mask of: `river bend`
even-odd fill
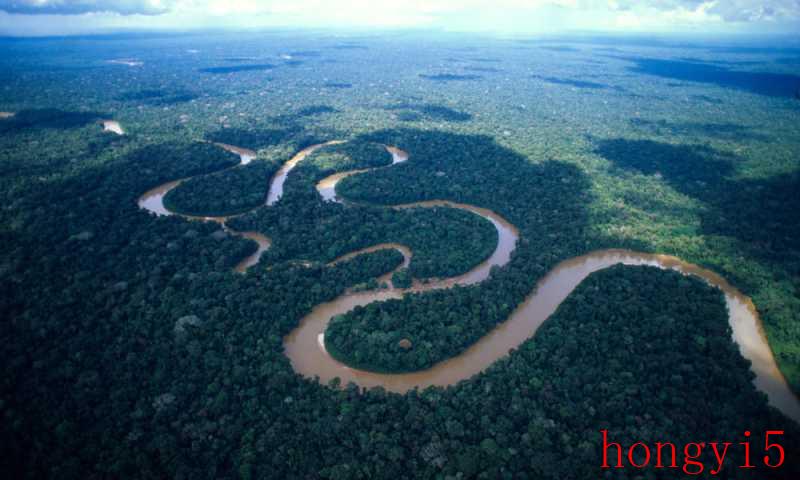
[[[766,338],[756,309],[751,300],[717,274],[674,257],[623,250],[603,250],[563,261],[538,282],[537,286],[513,312],[509,318],[460,354],[426,370],[401,374],[386,374],[354,369],[332,358],[325,349],[324,332],[332,317],[370,303],[402,298],[404,294],[478,283],[486,279],[494,266],[501,267],[507,263],[519,237],[517,228],[494,212],[480,207],[443,200],[434,200],[387,207],[396,209],[446,207],[466,210],[488,219],[498,231],[498,246],[488,259],[462,275],[422,283],[417,281],[408,289],[393,288],[390,280],[392,271],[378,279],[389,284],[389,289],[343,294],[333,300],[314,307],[284,339],[285,352],[296,372],[308,378],[317,378],[324,383],[338,377],[344,386],[351,381],[361,387],[382,387],[390,391],[401,393],[417,388],[452,385],[478,374],[532,337],[541,325],[589,274],[618,264],[654,266],[701,278],[724,293],[734,340],[738,345],[743,356],[752,362],[751,369],[755,374],[754,385],[768,396],[769,403],[800,423],[800,401],[793,393],[778,368]],[[311,146],[302,150],[284,164],[271,179],[265,205],[270,207],[282,197],[284,183],[293,167],[322,146],[342,142],[336,141]],[[269,238],[257,232],[236,232],[227,227],[226,222],[230,217],[196,217],[178,214],[188,219],[218,222],[231,233],[255,240],[259,246],[257,252],[241,261],[234,270],[241,273],[256,263],[270,244]],[[144,193],[137,201],[140,207],[157,215],[174,215],[163,205],[163,196],[187,179],[180,179],[166,183]],[[334,187],[343,178],[373,169],[359,169],[330,175],[315,186],[324,200],[341,202]],[[398,244],[380,244],[342,256],[329,263],[329,267],[361,254],[384,249],[397,249],[404,257],[402,268],[408,266],[413,254],[406,246]],[[216,144],[239,155],[243,165],[255,158],[256,152],[231,145]],[[393,158],[392,166],[406,161],[409,155],[398,148],[387,147]]]

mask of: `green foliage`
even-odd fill
[[[252,130],[250,129],[228,128],[216,131],[206,135],[206,139],[212,142],[217,142],[254,150],[268,147],[278,145],[283,142],[288,142],[292,137],[298,133],[298,127],[291,125],[287,125],[280,128]]]
[[[327,146],[318,153],[316,153],[315,158],[311,159],[310,163],[321,168],[329,168],[333,171],[341,171],[346,164],[341,163],[347,162],[364,167],[371,167],[384,166],[390,164],[392,160],[392,156],[383,145],[374,142],[354,141],[350,141],[344,143]],[[333,164],[325,160],[326,155],[343,156],[337,164]]]
[[[667,184],[693,201],[703,202],[704,210],[700,217],[699,231],[709,238],[710,248],[698,252],[694,243],[683,237],[687,231],[655,232],[667,238],[679,256],[708,265],[731,280],[752,297],[758,307],[778,361],[795,391],[800,390],[800,324],[797,320],[800,286],[800,205],[800,174],[796,172],[767,179],[731,178],[741,158],[736,155],[701,145],[673,145],[651,140],[614,139],[597,143],[596,152],[611,162],[620,175],[659,180]],[[628,199],[651,210],[664,211],[659,195],[650,195],[642,191],[634,191],[626,194]],[[738,251],[767,265],[769,269],[758,268],[750,262],[741,262],[726,258],[731,239],[736,241]],[[688,209],[670,209],[669,215],[677,216],[686,224],[691,222]],[[713,125],[703,129],[716,136],[721,128]]]
[[[407,163],[349,178],[338,185],[341,197],[387,205],[427,199],[450,199],[493,209],[519,227],[522,235],[512,261],[478,286],[417,295],[343,316],[335,327],[355,339],[399,335],[413,343],[407,352],[392,345],[343,344],[342,358],[358,352],[373,363],[417,367],[456,355],[502,321],[556,263],[597,248],[626,247],[672,254],[716,270],[754,299],[779,364],[796,391],[800,391],[798,237],[796,100],[730,91],[718,75],[753,79],[746,64],[696,82],[675,83],[674,73],[662,70],[660,82],[641,68],[647,61],[597,55],[595,48],[547,50],[523,41],[425,37],[424,48],[397,36],[353,41],[270,33],[270,52],[321,51],[294,69],[278,61],[269,78],[256,69],[202,76],[187,46],[218,58],[234,54],[257,66],[268,52],[250,36],[127,38],[125,51],[146,52],[142,69],[105,63],[120,53],[117,40],[71,39],[4,40],[0,49],[0,110],[17,112],[0,123],[0,342],[0,469],[6,478],[456,478],[599,479],[599,429],[607,427],[618,441],[742,441],[742,430],[784,429],[788,464],[773,472],[728,468],[719,478],[798,478],[799,427],[768,406],[731,339],[720,294],[693,280],[649,268],[613,268],[590,276],[530,340],[482,374],[457,385],[399,395],[301,378],[283,354],[283,339],[312,308],[358,285],[367,288],[402,262],[396,250],[380,251],[328,268],[325,261],[384,240],[405,243],[414,251],[410,277],[453,276],[479,263],[495,246],[494,228],[476,215],[444,208],[402,211],[359,205],[323,204],[312,185],[332,172],[389,164],[389,157],[373,144],[394,144],[412,154]],[[151,216],[135,205],[139,194],[166,181],[200,175],[173,194],[192,199],[184,208],[231,208],[230,202],[210,203],[201,191],[262,197],[264,184],[212,173],[231,170],[235,157],[211,145],[184,140],[203,138],[259,150],[259,161],[280,163],[302,147],[321,140],[349,139],[365,151],[320,151],[291,172],[282,201],[232,222],[236,228],[262,230],[276,241],[259,265],[239,276],[230,269],[256,248],[252,242],[221,233],[217,224]],[[113,112],[128,133],[124,137],[101,131],[102,112]],[[788,68],[769,53],[747,52],[763,69]],[[482,58],[502,58],[503,74],[468,66]],[[686,478],[681,472],[625,472],[628,478]],[[399,117],[419,122],[403,130],[385,105],[402,105]],[[574,88],[578,80],[608,82],[608,89]],[[169,85],[190,85],[193,100]],[[643,59],[650,50],[624,46]],[[375,319],[383,323],[368,331],[358,329]],[[530,78],[533,70],[556,85]],[[437,71],[453,55],[462,59]]]
[[[369,172],[342,180],[336,191],[345,196],[361,202],[399,204],[420,200],[444,198],[492,209],[520,227],[521,239],[510,264],[496,271],[480,285],[428,292],[357,308],[330,324],[326,333],[326,342],[338,358],[346,363],[381,371],[412,371],[427,368],[464,350],[505,319],[534,287],[534,282],[554,266],[558,259],[583,254],[594,245],[581,231],[586,220],[582,207],[587,201],[586,180],[580,172],[567,164],[551,161],[537,166],[486,137],[402,129],[377,132],[364,139],[403,147],[412,153],[408,162],[386,169]],[[468,237],[459,232],[447,233],[448,256],[454,255],[464,244]],[[409,337],[416,347],[410,350],[396,348],[397,341]],[[415,255],[409,268],[414,278],[421,278],[413,272],[418,250],[412,246]],[[563,233],[555,237],[538,233],[557,230]],[[452,155],[441,155],[442,151],[459,152]]]
[[[149,89],[127,92],[117,98],[122,101],[137,102],[155,106],[165,106],[179,104],[192,101],[198,98],[198,94],[185,90],[171,90]]]
[[[262,231],[274,241],[263,257],[267,262],[301,258],[327,262],[347,253],[380,243],[394,242],[406,245],[415,253],[408,271],[414,278],[445,277],[464,273],[490,255],[497,243],[497,234],[490,222],[474,214],[450,208],[426,208],[398,210],[362,205],[345,205],[323,201],[313,185],[334,172],[390,164],[391,158],[383,146],[357,139],[344,144],[327,146],[301,162],[292,171],[285,184],[283,196],[274,206],[257,210],[250,214],[230,220],[231,227],[243,231]]]
[[[395,288],[409,288],[412,283],[412,278],[407,268],[396,271],[392,276],[391,281]]]
[[[173,211],[190,215],[221,216],[235,214],[251,210],[263,204],[267,196],[269,185],[269,180],[280,167],[280,163],[256,160],[251,163],[200,177],[195,177],[183,182],[164,197],[164,206]]]
[[[416,121],[424,119],[434,121],[465,122],[472,119],[472,115],[442,105],[430,104],[407,104],[393,105],[385,109],[392,111],[400,111],[398,118],[403,121]]]

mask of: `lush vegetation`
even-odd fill
[[[203,216],[222,216],[238,214],[252,210],[264,204],[268,193],[270,180],[283,164],[301,149],[316,142],[312,137],[303,136],[299,128],[287,122],[283,122],[284,128],[257,130],[225,129],[206,136],[211,141],[246,148],[258,148],[257,158],[248,164],[202,176],[190,178],[168,193],[164,198],[164,205],[172,211],[188,215]]]
[[[123,101],[143,103],[154,106],[166,106],[189,102],[198,98],[198,95],[190,91],[184,90],[176,90],[144,89],[142,90],[127,92],[119,96],[118,99]]]
[[[280,167],[281,163],[277,161],[271,162],[257,159],[246,165],[239,166],[205,176],[192,178],[182,183],[179,187],[172,190],[164,197],[164,205],[172,211],[190,215],[203,215],[220,216],[236,214],[256,208],[264,203],[268,192],[269,180]]]
[[[395,167],[346,178],[338,185],[338,191],[346,197],[372,203],[400,204],[418,200],[443,198],[491,208],[519,227],[522,238],[511,261],[507,266],[492,273],[490,279],[476,286],[430,292],[355,310],[339,318],[329,326],[326,339],[340,358],[350,363],[387,371],[407,371],[429,367],[462,351],[507,317],[515,306],[533,289],[535,282],[563,258],[569,258],[603,246],[600,241],[587,238],[584,232],[587,181],[580,172],[563,163],[555,162],[534,165],[488,138],[411,130],[394,130],[373,133],[369,139],[402,146],[413,153],[408,163]],[[411,350],[388,348],[409,335],[418,347]],[[560,235],[540,235],[557,228]],[[442,151],[458,152],[450,155],[441,155]],[[401,189],[393,185],[408,186]]]
[[[434,121],[465,122],[472,119],[472,115],[468,113],[459,111],[451,108],[439,105],[423,104],[407,104],[390,106],[386,110],[395,111],[399,111],[398,118],[403,121],[414,121],[423,119]]]
[[[406,267],[394,273],[391,278],[392,285],[396,288],[409,288],[412,284],[413,280],[410,273]]]
[[[608,223],[613,212],[585,212],[587,179],[568,165],[554,162],[533,165],[481,137],[461,137],[440,133],[421,134],[411,129],[372,133],[368,138],[400,145],[414,152],[414,161],[403,168],[381,170],[344,179],[337,188],[345,196],[367,202],[392,204],[430,198],[446,198],[491,208],[519,226],[524,240],[511,264],[477,293],[436,292],[432,297],[459,296],[451,304],[462,304],[469,312],[482,311],[481,315],[466,315],[472,319],[466,323],[453,317],[433,323],[421,319],[442,318],[441,311],[453,311],[436,305],[439,300],[424,296],[406,300],[392,322],[403,325],[410,310],[426,326],[417,333],[423,343],[449,337],[449,346],[418,353],[425,359],[413,359],[403,351],[406,364],[395,358],[381,368],[419,368],[428,366],[473,343],[498,322],[504,320],[507,313],[533,286],[532,280],[540,277],[558,261],[599,247],[626,247],[654,251],[653,245],[624,238],[604,238],[580,227],[587,222]],[[702,215],[702,226],[713,236],[708,243],[719,245],[719,250],[703,250],[685,237],[687,229],[660,230],[661,251],[704,264],[722,273],[755,298],[768,330],[774,351],[790,381],[797,385],[800,354],[795,338],[800,336],[795,318],[800,300],[794,293],[800,285],[798,254],[800,248],[796,244],[797,212],[796,175],[778,177],[773,181],[730,181],[725,178],[737,158],[704,146],[678,147],[651,141],[613,140],[599,143],[596,152],[620,166],[612,173],[634,170],[674,184],[675,188],[720,209]],[[787,273],[761,271],[750,265],[721,259],[718,252],[730,249],[720,237],[724,234],[750,243],[750,253],[773,265],[781,264]],[[663,210],[664,194],[645,195],[648,184],[624,193],[625,200],[670,216],[685,216],[685,223],[690,224],[690,209]],[[386,350],[376,346],[373,357],[392,356]],[[627,216],[628,225],[648,221]],[[443,149],[458,151],[458,155],[440,155]],[[396,189],[391,186],[408,184],[410,188]],[[466,299],[475,297],[480,307]]]
[[[598,248],[621,247],[672,254],[715,270],[753,298],[780,366],[795,390],[800,392],[800,249],[798,242],[799,105],[790,90],[798,75],[795,51],[726,50],[681,44],[635,44],[633,39],[543,45],[539,40],[425,36],[333,37],[253,34],[0,41],[0,111],[17,114],[0,120],[0,266],[0,469],[7,478],[271,478],[302,479],[414,478],[602,479],[599,429],[608,429],[616,441],[743,441],[742,431],[752,430],[754,447],[763,445],[765,429],[785,430],[786,466],[774,471],[736,469],[742,450],[733,453],[722,478],[799,478],[799,426],[767,406],[729,334],[721,294],[697,281],[650,268],[613,268],[590,276],[530,340],[482,374],[456,385],[399,395],[299,377],[283,353],[283,339],[313,307],[353,289],[378,288],[375,279],[401,265],[399,252],[383,250],[328,268],[324,263],[353,250],[389,241],[407,244],[414,253],[410,267],[393,275],[396,282],[462,273],[486,258],[495,246],[495,229],[477,215],[448,208],[395,210],[384,205],[444,198],[492,209],[519,227],[522,237],[510,263],[478,286],[426,293],[361,309],[338,319],[328,331],[340,358],[383,369],[410,370],[456,355],[502,321],[557,262]],[[263,201],[266,178],[241,175],[234,154],[194,138],[258,150],[258,161],[273,168],[304,146],[336,138],[350,141],[312,155],[291,173],[280,201],[229,222],[236,229],[262,231],[275,242],[257,265],[241,276],[231,270],[256,244],[221,231],[219,224],[150,215],[136,206],[140,194],[167,181],[196,176],[169,195],[170,206],[199,213],[228,212]],[[323,202],[313,185],[335,171],[390,165],[390,157],[378,144],[396,145],[412,154],[408,162],[347,178],[337,190],[354,204]],[[613,478],[686,478],[681,471],[625,471]],[[128,134],[104,133],[98,122],[112,113]],[[140,68],[107,62],[125,55],[144,64]],[[224,66],[224,58],[248,59],[242,68]],[[303,62],[274,60],[287,53]]]
[[[636,176],[654,178],[669,185],[692,201],[700,201],[705,206],[695,227],[709,237],[709,249],[702,249],[686,238],[687,228],[661,233],[673,250],[683,257],[696,259],[722,273],[753,298],[766,325],[773,351],[795,391],[800,390],[800,345],[796,340],[800,335],[800,324],[796,321],[800,306],[800,218],[800,175],[796,172],[765,179],[732,178],[734,170],[741,159],[735,155],[701,145],[679,146],[648,140],[615,139],[598,143],[597,152],[612,163],[616,174],[626,177]],[[769,270],[759,268],[751,262],[738,262],[731,258],[720,258],[720,252],[730,251],[729,238],[741,241],[740,251],[770,266]],[[652,211],[663,210],[659,197],[631,190],[624,196]],[[692,221],[687,210],[673,210],[670,214],[683,220],[686,225]],[[715,135],[719,128],[712,125],[710,131]]]
[[[300,128],[295,125],[285,123],[276,128],[254,130],[250,129],[228,128],[210,133],[206,137],[209,141],[221,143],[254,150],[266,149],[270,152],[269,159],[273,160],[277,153],[285,153],[287,158],[293,154],[295,148],[309,145],[314,142],[306,138],[302,141],[298,141],[294,138],[298,133]]]
[[[343,144],[326,146],[298,164],[292,171],[284,186],[284,194],[276,205],[231,220],[230,225],[237,230],[265,232],[273,241],[272,247],[262,255],[266,263],[296,258],[327,262],[352,251],[380,243],[394,242],[406,245],[415,253],[408,271],[414,278],[445,277],[464,273],[490,255],[497,243],[497,234],[490,222],[474,214],[450,208],[420,208],[400,210],[364,205],[346,205],[323,201],[315,187],[318,181],[335,172],[368,167],[387,166],[391,161],[391,156],[381,144],[358,140]],[[391,168],[403,168],[403,164]]]
[[[392,163],[392,156],[383,145],[372,142],[351,141],[327,146],[315,153],[308,163],[323,171],[319,174],[331,173],[350,169],[356,166],[361,168],[386,166]]]

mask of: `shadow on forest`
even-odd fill
[[[619,87],[614,87],[610,85],[595,82],[560,78],[537,75],[532,75],[532,78],[538,79],[553,84],[566,85],[578,88],[591,89],[619,89]]]
[[[482,78],[481,76],[477,75],[468,74],[464,75],[456,74],[451,74],[435,74],[431,75],[427,74],[420,74],[419,77],[428,80],[439,82],[462,81],[478,80]]]
[[[663,371],[633,369],[645,383],[631,383],[635,354],[666,337],[682,338],[671,329],[655,330],[656,322],[636,322],[632,307],[648,301],[640,292],[634,305],[627,284],[586,295],[610,304],[614,321],[631,319],[634,329],[622,332],[578,315],[549,320],[537,337],[484,375],[454,387],[400,395],[327,388],[297,375],[284,355],[281,340],[312,306],[328,299],[357,275],[332,277],[302,268],[244,275],[225,274],[225,260],[242,241],[230,236],[217,240],[215,224],[154,217],[138,211],[133,200],[150,185],[194,173],[186,169],[193,156],[167,155],[156,146],[127,156],[120,164],[74,177],[74,190],[47,189],[56,195],[33,204],[44,211],[59,207],[64,216],[42,215],[41,226],[29,224],[12,232],[31,232],[30,249],[13,249],[19,259],[40,258],[15,267],[23,281],[4,281],[3,305],[26,310],[26,317],[3,322],[4,357],[16,367],[4,381],[13,401],[15,429],[3,430],[4,459],[14,460],[14,470],[38,477],[55,472],[98,477],[111,472],[140,472],[149,477],[227,475],[232,466],[276,477],[342,476],[374,467],[375,476],[423,476],[449,466],[441,473],[496,478],[512,468],[539,478],[587,478],[597,466],[575,474],[576,458],[589,464],[598,457],[587,441],[573,449],[567,442],[596,427],[596,418],[608,418],[610,427],[622,429],[641,418],[668,419],[653,428],[665,438],[697,438],[698,430],[671,429],[675,425],[692,427],[705,411],[721,412],[712,418],[760,418],[736,406],[753,404],[748,397],[725,397],[736,389],[719,390],[731,380],[705,381],[719,363],[697,361],[696,350],[673,348]],[[419,322],[437,328],[450,314],[464,331],[458,338],[480,335],[508,313],[552,264],[585,248],[589,179],[576,165],[551,160],[536,163],[484,136],[406,129],[377,132],[371,136],[410,151],[410,161],[379,174],[428,173],[409,185],[410,195],[447,197],[494,208],[524,230],[517,256],[480,288],[441,290],[433,298],[451,299],[449,303],[430,303],[433,316],[416,303]],[[394,425],[404,425],[403,436],[380,445],[381,465],[355,464],[343,445],[357,444],[361,438],[380,437]],[[704,388],[703,396],[687,396],[693,403],[674,401],[690,388],[663,390],[672,365],[696,365],[679,375]],[[174,321],[198,312],[205,324],[190,341],[175,342]],[[307,236],[327,247],[332,239],[345,241],[357,232],[332,222],[322,236]],[[287,228],[317,222],[317,218],[278,205],[263,212],[285,212]],[[94,239],[56,243],[47,228],[95,232]],[[271,455],[255,455],[256,465],[238,453],[253,446],[293,459],[289,466],[277,465]],[[220,372],[234,372],[238,394],[224,395],[215,387]],[[160,392],[175,392],[171,405],[151,415],[151,400]],[[100,182],[110,190],[87,196],[86,183]],[[243,425],[269,425],[269,431],[243,435]],[[217,419],[235,419],[223,427],[208,433]],[[345,421],[333,428],[330,414],[341,412]],[[395,185],[384,193],[400,196],[407,185]],[[199,453],[187,451],[189,442],[205,448]],[[126,460],[136,448],[147,448],[142,455]],[[436,417],[439,432],[426,426]],[[51,279],[39,290],[33,288],[43,279]],[[143,173],[141,160],[153,164]],[[125,415],[146,408],[146,415]],[[572,304],[590,304],[574,296]],[[483,325],[466,325],[465,317]],[[251,408],[259,399],[266,408]],[[320,460],[323,448],[333,453]],[[520,456],[510,449],[522,445]]]
[[[634,171],[647,175],[657,175],[677,191],[701,201],[707,209],[701,216],[703,232],[708,235],[719,235],[733,237],[749,245],[750,252],[757,257],[773,262],[788,262],[787,253],[800,251],[800,189],[800,173],[796,172],[788,175],[780,175],[765,179],[730,179],[734,172],[738,157],[701,145],[674,145],[647,140],[612,139],[599,142],[594,152],[610,161],[620,170]]]
[[[319,115],[334,114],[341,111],[328,105],[310,105],[299,109],[292,113],[278,115],[272,118],[271,121],[280,125],[286,130],[290,131],[298,135],[302,134],[308,125],[304,120],[311,119]]]
[[[472,66],[465,66],[463,69],[467,71],[471,71],[485,73],[501,73],[504,71],[503,70],[492,67]]]
[[[330,106],[324,105],[313,105],[311,106],[305,107],[295,112],[291,117],[308,117],[315,116],[320,114],[335,113],[340,111]]]
[[[12,117],[0,121],[0,132],[10,132],[27,129],[66,129],[80,127],[96,122],[104,118],[109,118],[109,115],[103,113],[91,111],[79,112],[48,108],[49,109],[37,109],[23,110],[18,112]]]
[[[736,157],[716,150],[710,147],[698,145],[674,145],[648,140],[631,140],[618,138],[600,141],[595,150],[597,154],[613,162],[614,166],[621,169],[635,171],[647,175],[655,175],[679,186],[681,191],[696,197],[708,191],[707,184],[716,182],[733,172]]]
[[[322,134],[307,131],[300,119],[336,112],[340,111],[327,105],[312,105],[300,109],[293,113],[280,115],[270,118],[269,122],[278,126],[274,128],[249,129],[243,128],[226,128],[207,134],[204,139],[213,142],[218,142],[256,150],[289,142],[293,144],[293,148],[302,148],[321,141],[317,136]]]
[[[759,61],[752,61],[718,60],[706,60],[698,58],[690,57],[680,57],[675,60],[686,62],[709,65],[719,65],[742,66],[759,65],[765,62]]]
[[[720,105],[725,103],[723,100],[706,95],[700,94],[698,95],[692,95],[688,98],[690,98],[697,101],[704,102],[716,105]],[[681,86],[683,85],[678,85]]]
[[[800,54],[800,48],[796,47],[778,47],[772,46],[756,47],[729,46],[725,47],[717,47],[707,48],[709,50],[720,53],[749,54]]]
[[[385,107],[385,110],[392,111],[400,111],[397,117],[404,121],[415,121],[424,119],[436,121],[461,122],[465,122],[472,119],[472,115],[468,113],[455,110],[445,106],[433,104],[414,104],[404,103],[406,104],[394,105]]]
[[[708,64],[683,61],[635,57],[616,57],[625,60],[635,62],[635,66],[628,68],[633,72],[665,78],[703,83],[709,83],[724,88],[731,88],[765,96],[778,97],[794,97],[800,94],[800,76],[787,74],[760,72],[734,71],[721,66]]]
[[[655,135],[695,136],[708,137],[726,140],[744,140],[769,141],[770,137],[759,133],[753,132],[750,127],[731,123],[703,123],[681,122],[669,122],[665,120],[647,120],[638,118],[634,118],[629,121],[632,125]]]
[[[591,184],[585,173],[575,165],[551,159],[533,163],[526,157],[497,143],[492,136],[456,134],[450,132],[400,128],[373,132],[357,137],[356,141],[399,146],[410,154],[408,161],[403,164],[346,178],[339,184],[338,193],[359,202],[380,205],[393,205],[419,201],[443,199],[493,210],[519,228],[520,238],[508,264],[493,269],[488,279],[476,287],[439,290],[409,297],[381,308],[387,321],[379,324],[371,322],[369,313],[356,313],[337,323],[338,338],[329,327],[330,338],[346,339],[335,347],[350,356],[357,355],[365,365],[397,371],[419,370],[458,354],[507,317],[510,306],[516,305],[528,295],[539,280],[560,261],[580,255],[598,247],[589,234],[587,205],[591,204]],[[442,258],[460,258],[463,272],[475,259],[458,252],[468,246],[468,234],[462,232],[441,236],[426,229],[419,234],[430,239],[437,250],[443,248]],[[395,348],[394,335],[399,327],[418,342],[433,342],[437,348],[406,351]],[[325,222],[325,237],[347,239],[359,224],[351,220],[352,228],[346,229],[339,223]],[[457,336],[452,333],[453,325],[461,325],[472,311],[475,322],[460,328]],[[441,305],[447,305],[448,319],[441,315]],[[344,216],[357,213],[345,209]]]
[[[584,233],[587,220],[585,205],[589,204],[590,183],[582,171],[571,164],[550,160],[534,165],[525,157],[496,143],[492,137],[483,135],[465,135],[409,128],[400,128],[363,134],[349,141],[355,144],[377,144],[395,145],[409,152],[410,160],[400,165],[351,177],[341,183],[339,193],[375,205],[398,204],[430,199],[445,199],[493,209],[519,227],[527,239],[516,255],[530,256],[528,260],[520,260],[513,269],[527,281],[514,282],[522,296],[533,286],[524,284],[544,274],[557,260],[569,258],[587,251]],[[363,208],[345,208],[322,200],[314,187],[316,182],[339,169],[315,167],[314,158],[298,166],[286,183],[282,200],[270,208],[260,209],[247,216],[236,219],[232,224],[235,229],[262,231],[274,239],[273,251],[266,254],[278,258],[312,258],[330,250],[330,257],[378,242],[393,241],[382,236],[380,226],[363,227]],[[365,159],[341,168],[348,169],[378,166]],[[359,185],[351,192],[345,184],[354,179]],[[304,222],[286,221],[287,218],[302,218]],[[544,232],[559,232],[558,236],[540,234]]]
[[[528,158],[498,144],[490,135],[467,135],[407,128],[380,131],[364,135],[359,140],[399,146],[410,153],[410,160],[399,167],[368,173],[360,178],[375,185],[375,192],[366,192],[372,201],[379,203],[396,203],[417,199],[445,198],[494,209],[524,231],[531,225],[530,235],[541,237],[541,229],[552,220],[551,228],[558,224],[567,237],[571,225],[585,225],[587,216],[585,209],[591,189],[589,181],[581,170],[570,164],[552,159],[534,165]]]
[[[173,105],[181,103],[185,103],[200,97],[196,94],[185,90],[168,91],[164,90],[147,89],[145,90],[127,92],[117,97],[117,100],[124,101],[138,101],[145,104],[156,106],[162,106]]]
[[[413,111],[402,111],[396,114],[398,120],[405,122],[410,122],[423,121],[424,119],[423,115]]]
[[[224,74],[247,71],[261,71],[274,69],[276,65],[268,64],[254,64],[252,65],[243,65],[223,67],[211,67],[198,69],[200,72],[212,74]]]

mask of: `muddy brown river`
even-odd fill
[[[177,214],[167,209],[162,201],[167,193],[175,188],[188,178],[184,178],[163,184],[148,191],[139,197],[138,202],[139,207],[158,216],[179,215],[190,220],[212,221],[220,224],[225,231],[255,241],[258,246],[255,252],[238,263],[235,268],[236,272],[243,273],[250,267],[258,263],[261,256],[271,245],[270,239],[261,233],[255,232],[236,232],[227,227],[226,221],[237,215],[215,217],[211,216],[205,217]],[[239,166],[249,164],[257,155],[256,151],[222,143],[215,143],[215,145],[239,156],[240,160]]]
[[[301,161],[318,149],[324,146],[342,143],[341,141],[332,141],[321,144],[313,145],[302,150],[283,165],[274,176],[271,182],[268,194],[266,205],[270,206],[276,203],[281,197],[283,193],[283,186],[287,178],[290,171]]]
[[[800,423],[800,401],[791,390],[778,368],[766,338],[756,309],[751,300],[717,274],[674,257],[623,250],[604,250],[563,261],[538,282],[537,287],[513,312],[509,318],[459,355],[423,371],[401,374],[385,374],[354,369],[333,359],[325,350],[324,333],[332,317],[370,303],[402,298],[405,294],[479,283],[488,277],[492,267],[507,264],[519,238],[517,228],[496,213],[479,207],[441,200],[389,206],[397,209],[445,207],[462,209],[484,217],[494,225],[498,234],[498,246],[489,258],[471,270],[459,276],[442,279],[432,279],[426,283],[416,282],[408,289],[393,288],[390,281],[392,271],[378,279],[389,284],[389,289],[353,293],[347,292],[333,300],[314,307],[284,339],[285,352],[296,372],[310,379],[318,378],[323,384],[338,377],[343,385],[352,382],[362,387],[381,387],[393,392],[402,393],[415,388],[453,385],[482,372],[533,336],[541,325],[589,274],[617,264],[634,265],[648,265],[673,270],[700,278],[724,292],[733,337],[743,356],[752,362],[751,369],[755,374],[754,385],[768,396],[769,403]],[[284,183],[290,171],[301,161],[321,146],[341,142],[328,142],[303,149],[285,164],[271,180],[265,205],[272,205],[282,197]],[[253,239],[259,244],[258,252],[242,261],[235,269],[240,272],[257,263],[261,253],[269,247],[269,238],[256,232],[234,232],[224,225],[228,217],[185,217],[190,219],[219,222],[230,233]],[[185,179],[165,183],[145,193],[139,199],[139,206],[157,215],[172,215],[163,205],[163,196]],[[340,179],[372,169],[359,169],[335,174],[320,181],[316,187],[324,200],[341,202],[334,189]],[[402,268],[408,266],[413,254],[406,246],[398,244],[380,244],[342,256],[329,263],[330,266],[362,254],[384,249],[397,249],[404,257]],[[228,145],[217,145],[240,155],[242,165],[254,158],[255,152]],[[409,155],[397,148],[387,147],[393,157],[393,165],[407,160]]]

